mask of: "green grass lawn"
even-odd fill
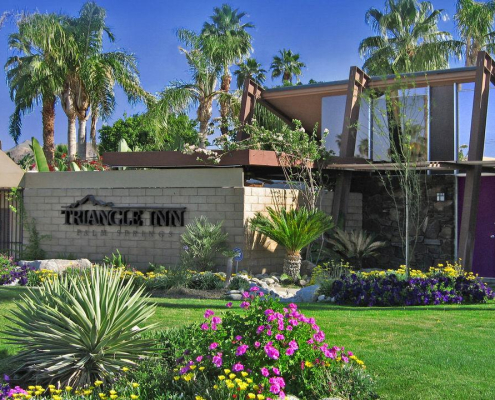
[[[495,382],[493,371],[495,360],[495,301],[482,305],[413,307],[405,308],[361,308],[311,304],[301,306],[307,315],[314,317],[327,334],[327,342],[332,345],[344,346],[366,362],[369,371],[376,377],[379,394],[385,399],[463,399],[495,399]],[[159,329],[180,326],[201,320],[205,307],[220,311],[224,308],[225,301],[153,298],[158,307],[152,322],[159,323]],[[0,288],[0,327],[6,324],[5,316],[14,308],[14,299],[25,290],[21,288]],[[0,333],[0,373],[9,372],[5,358],[19,350],[14,346],[5,343],[5,336]]]

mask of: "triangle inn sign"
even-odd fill
[[[65,207],[61,212],[64,216],[64,225],[91,226],[144,226],[146,225],[156,227],[183,227],[186,207],[137,206],[116,206],[111,202],[104,202],[96,199],[94,195],[87,195],[80,200]],[[94,206],[104,207],[104,209],[80,209],[85,203],[90,203]]]

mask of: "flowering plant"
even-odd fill
[[[12,257],[0,254],[0,285],[13,285],[17,284],[23,286],[28,285],[28,276],[34,269],[33,267],[29,267],[25,265],[20,266],[14,261]]]
[[[252,287],[249,292],[243,292],[244,301],[239,305],[245,312],[241,314],[229,311],[222,316],[215,315],[214,311],[206,310],[203,321],[192,335],[197,338],[178,360],[174,378],[178,390],[205,399],[266,399],[285,398],[287,393],[307,399],[318,399],[330,395],[337,395],[354,398],[367,399],[375,396],[370,387],[371,380],[364,370],[364,363],[353,354],[342,347],[331,346],[325,343],[325,334],[313,318],[307,318],[293,303],[284,308],[278,301],[264,297],[257,287]],[[226,307],[233,307],[231,302]]]

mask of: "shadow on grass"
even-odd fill
[[[184,299],[184,302],[178,303],[170,303],[164,302],[156,303],[157,308],[158,307],[168,308],[187,309],[196,309],[200,310],[211,309],[221,309],[228,310],[228,308],[221,304],[197,304],[187,303],[188,299]]]

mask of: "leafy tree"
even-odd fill
[[[64,64],[61,60],[61,49],[66,48],[70,39],[63,28],[63,17],[55,14],[33,14],[20,19],[17,24],[18,31],[9,35],[9,47],[20,54],[8,58],[5,67],[11,97],[15,104],[15,110],[11,117],[9,131],[16,144],[21,134],[22,115],[32,110],[36,104],[42,104],[43,136],[43,150],[49,163],[53,163],[54,151],[54,140],[55,106],[57,96],[62,91],[64,68]]]
[[[387,0],[383,12],[375,8],[370,8],[366,13],[365,19],[367,24],[371,26],[376,35],[366,38],[360,43],[359,50],[361,56],[365,58],[364,69],[372,75],[381,75],[432,70],[447,68],[449,56],[459,52],[459,43],[453,40],[450,33],[438,30],[438,19],[443,15],[443,10],[435,10],[430,2],[426,1],[419,2],[415,0]]]
[[[205,22],[200,36],[202,44],[201,47],[204,53],[212,57],[215,62],[222,66],[222,73],[220,90],[225,93],[229,93],[232,79],[230,69],[234,63],[239,62],[250,53],[252,49],[251,43],[252,37],[246,30],[255,26],[250,23],[243,23],[241,20],[246,16],[246,12],[241,12],[237,9],[232,9],[229,4],[224,4],[220,7],[214,7],[214,13],[210,18],[211,22]],[[220,105],[221,127],[222,134],[226,134],[228,130],[227,124],[227,120],[229,112],[229,102],[227,97],[219,100]]]
[[[456,26],[463,42],[466,61],[466,66],[475,66],[478,52],[484,50],[493,53],[495,52],[495,31],[494,27],[495,7],[495,2],[491,1],[487,3],[470,0],[458,0],[457,4],[457,8],[455,16]]]
[[[279,51],[279,55],[274,55],[272,63],[270,67],[272,71],[272,79],[277,77],[282,76],[283,82],[289,82],[291,85],[295,76],[299,82],[299,77],[302,73],[302,68],[305,68],[306,66],[303,62],[299,61],[300,56],[298,53],[294,53],[290,50],[282,49],[284,50]]]
[[[322,211],[316,209],[312,210],[302,207],[297,209],[287,210],[283,208],[276,210],[272,208],[267,208],[268,217],[258,212],[250,221],[251,228],[255,231],[260,233],[266,236],[285,248],[287,253],[284,262],[284,273],[290,276],[295,280],[299,278],[301,263],[301,250],[319,237],[324,233],[333,228],[332,218]]]
[[[266,70],[262,68],[262,65],[253,58],[249,58],[243,63],[237,64],[238,68],[234,73],[236,76],[236,84],[239,89],[243,89],[244,81],[248,78],[252,80],[257,84],[262,86],[266,78]]]
[[[197,122],[190,119],[185,115],[178,115],[170,114],[167,118],[166,129],[159,131],[153,130],[148,123],[146,114],[137,114],[129,117],[124,114],[124,118],[115,121],[113,125],[108,125],[104,126],[99,130],[100,152],[118,151],[118,144],[123,138],[131,148],[138,148],[143,151],[170,150],[180,150],[185,143],[192,144],[197,144],[198,136],[196,129]]]

